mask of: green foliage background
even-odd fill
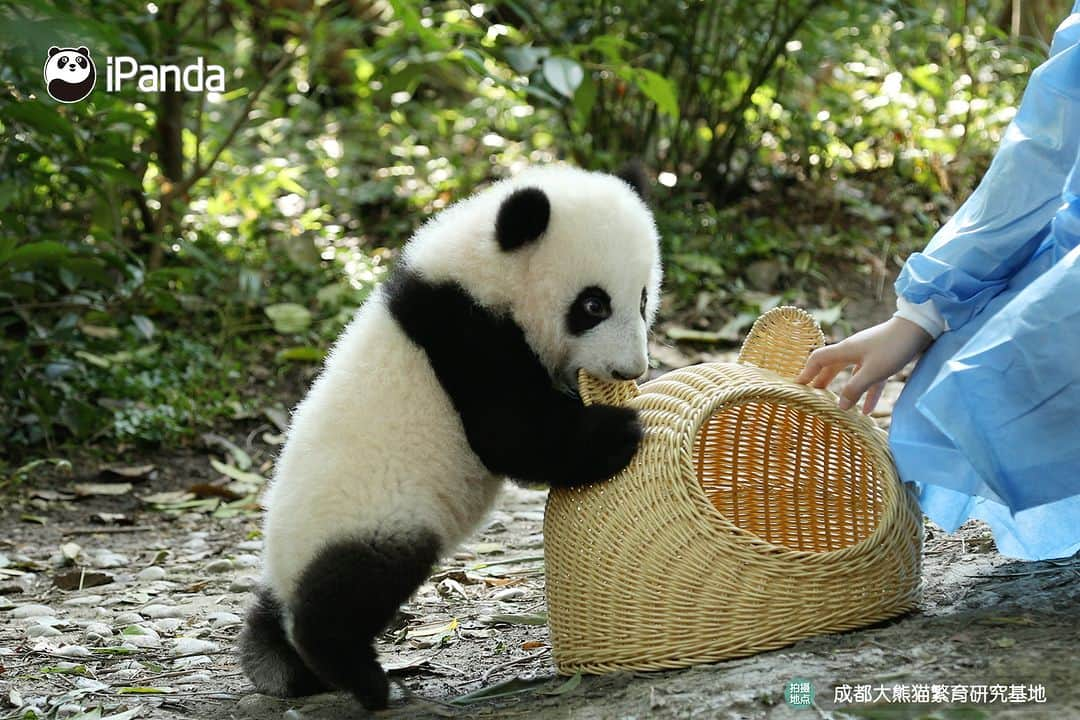
[[[605,170],[636,156],[660,179],[654,199],[667,263],[668,315],[696,313],[704,325],[724,321],[757,302],[747,290],[747,268],[764,259],[776,268],[769,291],[795,299],[829,284],[827,267],[837,262],[892,264],[922,242],[979,178],[1046,40],[1006,34],[1003,2],[646,1],[423,3],[412,0],[216,0],[207,2],[26,0],[0,6],[0,437],[6,463],[64,446],[180,443],[222,420],[254,416],[273,394],[293,394],[424,216],[527,163],[560,160]],[[131,81],[114,93],[105,90],[105,57],[123,54],[145,63],[192,62],[198,55],[227,69],[226,93],[143,93]],[[40,73],[49,46],[89,46],[98,64],[98,87],[87,101],[63,106],[46,95]],[[1046,17],[1065,14],[1063,3],[1036,3]]]

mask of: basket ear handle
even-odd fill
[[[578,386],[580,397],[586,406],[598,404],[621,406],[637,396],[639,392],[636,382],[632,381],[625,381],[615,382],[600,380],[588,374],[583,369],[578,372]]]
[[[804,310],[790,306],[781,306],[768,311],[756,320],[740,351],[738,362],[752,365],[778,373],[788,379],[793,379],[801,372],[808,356],[812,351],[824,345],[825,338],[816,320]]]

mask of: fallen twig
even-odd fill
[[[62,534],[66,536],[71,535],[94,534],[100,533],[107,534],[120,534],[152,531],[156,529],[150,526],[124,526],[118,527],[104,526],[100,527],[92,526],[85,526],[66,529]]]

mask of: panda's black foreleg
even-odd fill
[[[553,471],[549,483],[555,487],[573,487],[600,481],[612,477],[628,465],[636,452],[642,437],[643,431],[636,411],[629,408],[604,405],[593,405],[581,408],[574,424],[566,428],[566,435],[558,456],[560,466]]]
[[[486,407],[466,417],[465,427],[471,445],[490,470],[522,481],[547,483],[555,487],[572,487],[601,481],[614,475],[627,466],[638,448],[642,435],[642,429],[635,410],[605,405],[583,406],[579,401],[546,389],[532,393],[527,402],[514,395],[488,397]]]
[[[321,680],[334,687],[349,691],[370,711],[385,708],[388,702],[389,686],[385,673],[377,661],[374,640],[392,620],[398,609],[427,577],[440,552],[440,541],[430,530],[405,533],[358,538],[336,542],[324,548],[302,574],[294,600],[290,605],[292,620],[291,639],[304,661]]]

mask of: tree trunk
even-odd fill
[[[165,182],[162,189],[167,195],[169,186],[178,184],[183,178],[183,151],[182,140],[184,99],[182,91],[168,91],[160,93],[156,127],[156,143],[159,167]],[[178,25],[179,0],[167,0],[162,5],[158,20],[159,28],[159,62],[179,64],[180,41]],[[182,202],[182,198],[177,198],[171,202],[165,201],[159,209],[155,237],[150,239],[153,244],[149,261],[150,270],[161,266],[168,235],[172,233],[177,215],[174,209],[175,203]]]
[[[1067,15],[1072,4],[1072,0],[1010,0],[1004,4],[996,24],[1001,30],[1008,33],[1012,41],[1022,41],[1048,47],[1057,26]]]

